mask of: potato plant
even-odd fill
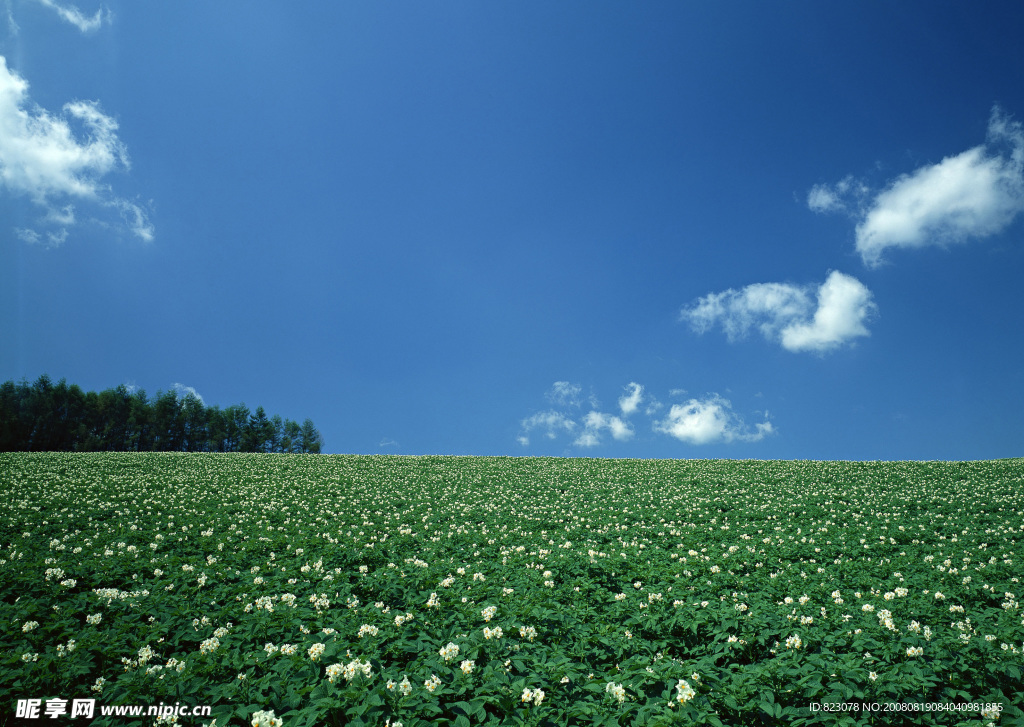
[[[95,699],[93,724],[312,725],[881,725],[1024,725],[1024,614],[1019,607],[1024,571],[1024,461],[952,462],[705,461],[211,454],[51,454],[0,454],[0,724],[16,724],[18,700]],[[130,705],[207,705],[210,716],[132,716]],[[65,715],[32,723],[88,723]]]

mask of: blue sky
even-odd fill
[[[126,383],[149,391],[191,387],[210,405],[245,404],[318,425],[330,453],[857,459],[975,459],[1024,455],[1024,127],[1024,9],[1012,3],[484,2],[297,3],[4,0],[0,22],[0,379],[33,380],[44,372],[94,391]]]

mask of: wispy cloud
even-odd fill
[[[739,290],[731,289],[702,297],[681,311],[681,319],[688,322],[695,331],[703,333],[717,325],[722,327],[731,342],[747,335],[755,327],[767,340],[779,343],[788,351],[824,353],[835,349],[858,337],[870,335],[865,323],[877,312],[871,293],[858,279],[833,270],[815,292],[812,286],[798,286],[786,283],[762,283],[749,285]]]
[[[767,419],[750,429],[741,418],[733,412],[730,401],[716,395],[711,395],[703,400],[691,399],[683,404],[676,404],[671,407],[664,419],[654,422],[654,430],[666,434],[689,444],[700,445],[721,442],[743,441],[752,442],[760,440],[774,432],[772,425]]]
[[[566,381],[556,381],[545,395],[549,402],[557,406],[570,406],[574,407],[581,405],[581,396],[582,390],[580,386]]]
[[[655,414],[663,407],[638,383],[630,381],[619,401],[621,416],[592,409],[582,416],[576,410],[578,403],[571,397],[567,400],[569,410],[550,409],[538,412],[521,421],[521,429],[517,439],[522,446],[529,446],[531,432],[539,431],[552,441],[564,435],[572,437],[571,446],[588,449],[604,444],[609,436],[615,441],[624,442],[631,440],[636,436],[636,431],[629,417],[642,411],[649,418],[651,429],[654,433],[666,434],[686,443],[698,445],[717,442],[756,441],[774,432],[772,425],[766,420],[750,428],[732,411],[730,403],[716,394],[710,394],[704,400],[691,399],[685,404],[672,406],[663,419],[654,419]],[[558,382],[560,390],[581,391],[580,387],[566,382]],[[670,396],[680,395],[681,390],[674,389]]]
[[[8,68],[5,57],[0,56],[0,186],[13,194],[25,196],[44,210],[39,224],[60,227],[64,231],[75,222],[74,207],[68,199],[116,209],[130,231],[142,240],[152,240],[155,232],[143,208],[113,194],[105,179],[111,172],[131,169],[126,147],[117,136],[118,123],[103,112],[96,101],[73,101],[64,105],[62,115],[54,115],[33,103],[28,94],[29,83]],[[41,239],[50,238],[36,230],[22,230],[17,233],[23,240],[35,233]],[[52,234],[59,237],[64,232],[58,231]]]
[[[521,433],[517,439],[524,446],[529,444],[529,432],[540,429],[548,439],[555,439],[561,432],[572,433],[576,428],[576,422],[559,411],[549,410],[536,413],[521,421]]]
[[[89,17],[75,6],[70,4],[63,4],[50,0],[35,0],[42,5],[55,11],[61,19],[73,25],[84,33],[94,32],[100,28],[105,21],[109,23],[110,17],[110,11],[102,7]]]
[[[629,423],[616,416],[596,411],[591,411],[583,418],[583,430],[574,443],[576,446],[591,447],[600,444],[602,432],[606,430],[618,441],[626,441],[634,437],[634,431]]]
[[[994,107],[990,117],[986,143],[898,177],[865,203],[864,187],[848,178],[833,186],[817,185],[808,194],[808,207],[818,212],[847,211],[858,221],[856,229],[856,248],[866,266],[872,267],[882,264],[885,251],[895,248],[916,248],[957,243],[1002,232],[1024,208],[1024,130],[1020,122],[1013,121],[998,107]]]
[[[389,447],[398,447],[399,443],[395,440],[385,437],[380,440],[378,447],[382,448]]]
[[[194,397],[199,403],[203,404],[204,402],[203,397],[197,392],[195,388],[178,383],[173,383],[172,388],[181,398]]]

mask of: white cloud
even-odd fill
[[[605,443],[608,434],[615,441],[626,442],[636,437],[633,425],[626,417],[641,411],[650,418],[654,432],[664,433],[691,444],[702,444],[719,441],[726,442],[738,441],[755,442],[774,432],[766,412],[764,421],[749,428],[732,410],[729,401],[714,393],[701,400],[691,398],[687,403],[672,406],[661,420],[654,418],[664,407],[637,382],[630,382],[624,389],[625,393],[619,400],[622,417],[593,408],[584,416],[578,418],[556,409],[541,411],[521,421],[521,429],[516,440],[523,446],[529,446],[531,432],[539,431],[552,441],[564,434],[572,437],[571,444],[576,447],[591,448]],[[578,406],[579,386],[557,386],[566,382],[557,382],[554,390],[575,392],[576,396],[567,397],[570,409]],[[675,396],[686,393],[681,389],[673,389],[671,393]]]
[[[635,412],[638,408],[643,399],[643,386],[635,382],[631,382],[625,387],[628,392],[619,398],[618,403],[621,411],[623,415],[628,416]]]
[[[986,143],[898,177],[866,203],[868,188],[853,183],[849,177],[833,187],[817,184],[808,195],[808,206],[816,212],[850,210],[858,223],[856,229],[856,248],[866,266],[873,267],[880,264],[886,251],[893,248],[913,248],[958,243],[995,234],[1005,229],[1024,208],[1024,126],[1009,119],[997,106],[991,113]],[[848,197],[857,197],[856,204],[845,202]]]
[[[46,211],[41,223],[67,226],[74,221],[74,206],[68,203],[69,198],[115,208],[124,218],[129,229],[144,241],[153,239],[153,228],[141,207],[112,194],[104,178],[113,171],[131,169],[126,147],[117,136],[118,123],[102,112],[97,102],[80,100],[64,104],[62,116],[55,115],[35,105],[28,96],[28,82],[8,68],[4,57],[0,55],[0,186],[13,194],[26,196]]]
[[[41,4],[53,10],[65,21],[73,25],[84,33],[94,32],[100,28],[105,20],[110,21],[110,11],[102,8],[90,17],[86,15],[74,5],[63,5],[51,0],[36,0]]]
[[[739,416],[733,412],[729,401],[716,395],[712,395],[704,400],[691,399],[684,404],[673,405],[664,419],[654,422],[654,430],[671,436],[686,443],[698,445],[719,442],[746,441],[750,442],[757,441],[774,432],[772,425],[767,419],[763,422],[756,424],[752,430],[747,427]]]
[[[529,432],[535,429],[541,429],[549,439],[555,439],[561,430],[571,434],[577,426],[575,422],[561,413],[553,410],[549,410],[537,413],[521,421],[522,433],[517,440],[524,446],[529,444]]]
[[[779,342],[786,349],[795,352],[810,351],[822,353],[832,350],[857,337],[870,335],[864,322],[877,310],[870,291],[856,279],[833,270],[812,297],[813,288],[785,283],[760,283],[705,296],[681,311],[681,319],[689,322],[694,331],[702,333],[719,324],[731,342],[742,338],[755,326],[767,340]]]
[[[546,395],[547,399],[556,406],[580,406],[580,398],[582,390],[580,386],[566,381],[556,381]]]
[[[54,231],[47,231],[44,235],[35,230],[23,228],[15,228],[14,231],[17,237],[25,242],[30,244],[43,246],[45,248],[55,248],[60,246],[66,241],[68,234],[66,229],[61,229]]]
[[[855,338],[870,335],[864,321],[873,314],[876,308],[870,291],[855,278],[833,271],[818,291],[817,307],[810,321],[791,322],[780,331],[782,346],[791,351],[805,351],[824,352],[834,349]]]
[[[601,442],[600,435],[603,430],[608,430],[614,439],[625,442],[634,436],[634,431],[628,423],[616,416],[591,410],[583,420],[584,429],[574,443],[578,446],[588,447],[595,446]]]
[[[378,443],[379,448],[390,447],[398,447],[399,443],[392,439],[385,437]]]
[[[189,396],[194,397],[200,404],[204,403],[203,397],[193,387],[184,385],[180,383],[174,383],[171,388],[183,399]]]
[[[816,185],[809,191],[807,202],[808,206],[812,211],[819,212],[825,212],[841,210],[845,208],[845,206],[836,190],[830,188],[826,185]]]

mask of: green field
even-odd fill
[[[1024,460],[888,463],[200,454],[54,454],[0,454],[0,647],[0,724],[16,724],[19,700],[40,699],[35,724],[149,725],[157,718],[100,714],[113,707],[210,706],[210,717],[178,716],[178,724],[250,725],[260,710],[259,724],[310,725],[480,724],[587,725],[1024,724],[1024,614],[1020,608],[1024,559]],[[95,699],[93,719],[70,717],[74,699]]]

